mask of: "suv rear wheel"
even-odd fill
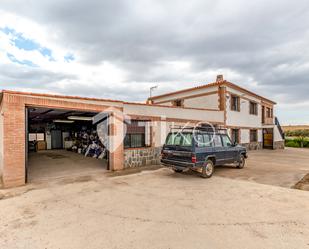
[[[245,162],[245,156],[244,155],[240,155],[240,158],[238,163],[237,164],[237,168],[241,169],[244,168],[246,160]]]
[[[214,164],[212,160],[207,160],[202,167],[202,172],[201,176],[204,178],[210,178],[214,172]]]

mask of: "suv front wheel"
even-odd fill
[[[214,164],[212,160],[209,160],[205,161],[205,162],[202,167],[202,172],[201,176],[204,178],[210,178],[214,172]]]
[[[244,168],[246,160],[245,162],[245,156],[244,155],[240,155],[240,158],[238,163],[237,164],[237,168],[241,169]]]

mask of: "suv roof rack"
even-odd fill
[[[190,131],[198,131],[212,133],[226,134],[227,133],[227,129],[223,127],[215,126],[206,125],[203,125],[199,126],[171,126],[170,129],[172,133],[174,129],[175,130],[179,132]]]

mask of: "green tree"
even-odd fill
[[[309,129],[302,129],[304,130],[300,130],[288,131],[287,130],[286,135],[290,137],[295,137],[297,138],[297,142],[299,142],[301,148],[305,147],[304,146],[304,143],[307,138],[309,138]]]

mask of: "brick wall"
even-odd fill
[[[15,96],[8,95],[4,95],[3,100],[3,169],[2,180],[5,187],[19,186],[25,184],[25,106],[22,101],[22,99]]]
[[[285,147],[285,141],[275,141],[273,145],[274,149],[284,149]]]
[[[110,137],[111,139],[110,144],[111,148],[110,159],[110,170],[122,170],[124,167],[124,151],[123,140],[124,126],[122,117],[112,115],[110,118],[110,133],[111,131]]]
[[[4,116],[3,111],[3,106],[1,102],[0,109],[0,186],[2,186],[2,182],[3,166],[3,119],[4,121],[3,116]]]

